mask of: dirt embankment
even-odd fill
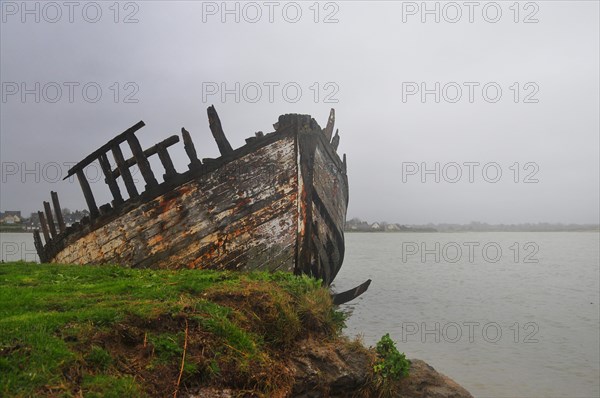
[[[378,368],[393,369],[395,363],[382,359],[380,352],[343,336],[344,316],[333,306],[329,292],[317,280],[285,274],[151,270],[138,270],[107,266],[88,267],[15,263],[0,265],[0,396],[21,397],[172,397],[176,398],[227,397],[342,397],[469,398],[469,393],[422,361],[412,360],[407,376],[394,381]],[[403,359],[403,369],[410,365]]]

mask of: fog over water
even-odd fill
[[[595,232],[552,232],[538,233],[491,232],[487,233],[415,233],[390,234],[346,233],[347,256],[335,283],[340,290],[355,286],[368,278],[373,279],[370,288],[362,297],[342,307],[351,312],[345,333],[350,336],[360,334],[368,345],[374,345],[387,331],[407,357],[424,359],[438,370],[456,380],[476,397],[597,397],[600,393],[600,335],[599,234]]]
[[[58,3],[3,1],[0,45],[2,93],[0,128],[0,154],[2,165],[1,211],[22,210],[26,216],[39,209],[51,190],[58,191],[64,208],[83,209],[85,204],[76,180],[61,181],[69,167],[119,133],[142,119],[147,125],[138,135],[144,148],[179,132],[183,125],[190,131],[200,157],[216,157],[219,153],[208,128],[206,107],[214,103],[232,146],[237,147],[257,131],[269,132],[280,113],[310,113],[323,127],[330,108],[335,108],[341,137],[340,152],[347,153],[350,188],[349,217],[413,224],[486,222],[491,223],[560,222],[565,223],[599,223],[599,4],[591,1],[477,2],[472,8],[461,3],[427,2],[427,13],[422,2],[286,2],[264,3],[164,1],[78,3],[72,7]],[[111,200],[97,165],[87,170],[99,205]],[[189,161],[181,144],[170,149],[177,170],[186,170]],[[157,159],[151,160],[154,168],[161,169]]]

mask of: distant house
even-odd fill
[[[19,224],[23,221],[23,217],[21,215],[21,211],[6,211],[0,214],[0,223],[3,224],[10,225]]]
[[[5,224],[10,224],[8,225],[16,224],[21,222],[21,218],[15,215],[5,215],[1,220],[2,223]]]
[[[2,213],[2,217],[11,216],[15,216],[19,218],[20,219],[22,219],[21,211],[4,211],[6,212]]]
[[[367,231],[370,229],[368,223],[357,218],[353,218],[353,219],[347,221],[345,225],[345,230],[348,231]]]
[[[371,224],[370,228],[373,230],[380,230],[381,228],[380,224],[377,222],[373,222],[375,223]]]
[[[401,230],[401,227],[397,224],[388,224],[386,227],[386,231],[394,232],[397,231]]]

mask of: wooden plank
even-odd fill
[[[201,163],[197,156],[197,153],[189,132],[184,128],[182,128],[181,131],[184,144],[184,148],[190,160],[188,167],[190,170],[200,167]]]
[[[178,174],[174,167],[173,163],[166,147],[159,145],[157,149],[157,152],[162,164],[165,169],[165,173],[163,176],[164,180],[167,180],[173,177],[178,175]]]
[[[120,146],[117,145],[111,148],[118,169],[122,177],[130,198],[135,198],[139,196],[139,194],[136,187],[131,174],[127,166]]]
[[[332,300],[334,305],[340,305],[350,301],[356,298],[365,292],[368,288],[371,282],[371,278],[367,280],[360,285],[356,287],[343,292],[337,293],[332,295]]]
[[[63,180],[77,173],[77,171],[83,170],[86,166],[90,164],[98,158],[101,154],[105,153],[109,150],[123,142],[131,135],[144,126],[145,126],[145,122],[141,121],[126,130],[112,139],[92,153],[84,158],[84,159],[74,166],[70,168],[66,176]]]
[[[43,212],[39,211],[38,210],[38,215],[44,238],[47,245],[50,241],[50,233],[49,235],[46,219]]]
[[[113,201],[113,205],[116,206],[123,203],[123,198],[120,191],[119,187],[113,175],[111,167],[108,159],[106,153],[99,155],[99,161],[103,172],[105,176],[105,181],[109,187],[114,200]]]
[[[222,127],[221,122],[215,108],[211,105],[207,110],[210,128],[214,138],[218,146],[220,153],[223,155],[230,153],[234,150],[233,149],[226,137]]]
[[[179,137],[176,135],[174,135],[162,141],[143,151],[144,154],[147,158],[158,153],[158,148],[163,145],[166,148],[171,146],[179,142]],[[131,157],[125,161],[125,165],[129,168],[137,164],[137,161],[135,157]],[[119,178],[120,174],[119,168],[112,171],[114,178]]]
[[[41,239],[39,230],[35,229],[33,233],[34,239],[34,244],[37,252],[40,259],[40,263],[45,263],[46,261],[43,244]]]
[[[277,144],[272,144],[271,146],[259,149],[255,152],[255,156],[247,156],[226,165],[219,172],[212,174],[213,178],[203,179],[197,189],[203,191],[206,186],[211,186],[209,195],[212,203],[218,204],[210,207],[215,211],[229,211],[239,206],[236,200],[230,202],[237,193],[232,196],[229,185],[219,177],[235,174],[237,182],[244,185],[245,204],[244,209],[252,206],[254,194],[258,191],[264,201],[270,194],[263,190],[267,187],[272,190],[287,185],[290,178],[296,179],[297,175],[294,171],[288,171],[285,178],[276,175],[285,168],[283,158],[291,162],[295,157],[292,147],[281,147]],[[146,217],[149,221],[144,224],[144,228],[154,228],[159,224],[163,225],[160,230],[169,230],[178,224],[180,208],[193,209],[203,209],[207,205],[195,199],[205,198],[204,192],[199,196],[180,198],[181,194],[174,190],[162,198],[169,196],[168,202],[176,198],[181,201],[179,206],[170,205],[164,206],[155,202],[151,205],[136,208],[127,214],[128,218],[136,219]],[[126,236],[127,240],[136,235],[137,228],[129,227],[142,224],[127,224],[122,217],[110,230],[97,236],[98,242],[100,246],[122,234]],[[188,225],[183,233],[187,234],[198,226],[195,222],[192,227]],[[255,166],[255,161],[265,157],[273,159],[262,162]],[[169,221],[164,226],[161,217]],[[265,180],[270,182],[264,187]]]
[[[55,226],[50,204],[49,202],[44,201],[43,203],[46,217],[48,224],[49,230],[52,237],[53,238],[57,237],[57,232]]]
[[[330,141],[333,133],[333,130],[335,122],[335,111],[332,107],[328,120],[327,125],[323,131],[324,134],[327,140]]]
[[[62,209],[61,209],[57,192],[51,191],[51,195],[52,201],[58,224],[60,233],[64,232],[66,228],[64,220],[62,213]]]
[[[88,181],[82,169],[81,169],[76,172],[77,177],[82,189],[86,203],[90,212],[90,216],[92,219],[97,217],[99,214],[98,208],[97,206],[92,192]]]
[[[136,160],[137,164],[144,179],[146,183],[146,189],[148,189],[158,185],[158,183],[153,173],[147,158],[143,151],[138,139],[135,135],[132,134],[127,137],[127,141],[131,149],[133,155]]]
[[[216,268],[242,268],[258,266],[266,268],[276,265],[291,271],[294,265],[294,250],[297,231],[297,178],[295,140],[290,137],[258,149],[250,155],[239,158],[210,173],[201,176],[123,215],[73,243],[52,260],[57,262],[80,263],[98,263],[110,261],[131,266],[150,266],[160,268],[196,266]],[[272,251],[263,251],[270,247],[285,249],[276,259]],[[257,254],[256,258],[248,254],[249,250]],[[264,172],[272,168],[272,174]],[[284,257],[290,261],[284,263]]]

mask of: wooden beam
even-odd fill
[[[66,176],[63,180],[68,178],[83,169],[97,159],[101,154],[105,153],[109,150],[123,142],[131,135],[144,126],[146,124],[142,121],[139,122],[115,137],[86,157],[76,165],[70,168]]]
[[[146,189],[154,188],[158,183],[154,175],[150,165],[146,156],[143,151],[138,139],[135,135],[132,134],[127,137],[127,141],[131,149],[133,155],[139,168],[142,175],[146,183]]]
[[[109,187],[114,200],[113,201],[113,206],[117,206],[123,202],[123,198],[120,191],[119,187],[114,176],[108,159],[106,153],[99,155],[99,161],[103,172],[105,176],[105,181]]]
[[[175,169],[170,156],[166,147],[159,145],[157,148],[157,152],[161,162],[165,170],[165,175],[164,173],[163,178],[165,181],[179,174],[177,172]]]
[[[147,158],[158,153],[158,147],[163,146],[166,148],[178,143],[180,139],[177,135],[173,135],[147,149],[143,152]],[[131,157],[125,161],[125,165],[129,168],[138,163],[135,157]],[[112,171],[114,179],[120,177],[120,172],[118,168]]]
[[[327,125],[323,131],[324,134],[327,140],[330,141],[332,136],[335,122],[335,111],[332,107],[328,120]]]
[[[336,132],[331,142],[331,144],[334,150],[337,151],[339,144],[340,138],[338,129],[336,129]]]
[[[181,130],[184,144],[184,148],[190,160],[188,167],[190,170],[195,169],[201,166],[201,163],[197,156],[197,153],[189,132],[183,127]]]
[[[52,237],[53,238],[57,237],[57,233],[50,205],[50,203],[45,201],[43,203],[46,217],[48,224],[49,230]]]
[[[40,259],[40,263],[45,263],[46,261],[44,250],[44,247],[41,239],[39,229],[38,231],[37,229],[33,231],[34,243],[38,256]]]
[[[111,148],[118,169],[122,177],[128,193],[130,198],[135,198],[139,196],[138,192],[128,167],[126,164],[122,151],[119,145],[117,145]]]
[[[46,244],[50,243],[50,233],[49,235],[46,219],[43,212],[39,211],[38,210],[38,215],[40,223]]]
[[[82,169],[81,169],[76,172],[77,177],[82,189],[86,203],[90,212],[90,216],[92,219],[98,217],[99,213],[95,200],[88,181]]]
[[[66,228],[62,212],[59,201],[57,192],[51,191],[51,195],[52,201],[58,224],[60,233],[64,232]]]
[[[226,137],[222,127],[221,122],[215,108],[211,105],[207,110],[210,128],[214,138],[218,146],[221,155],[225,155],[234,151]]]

